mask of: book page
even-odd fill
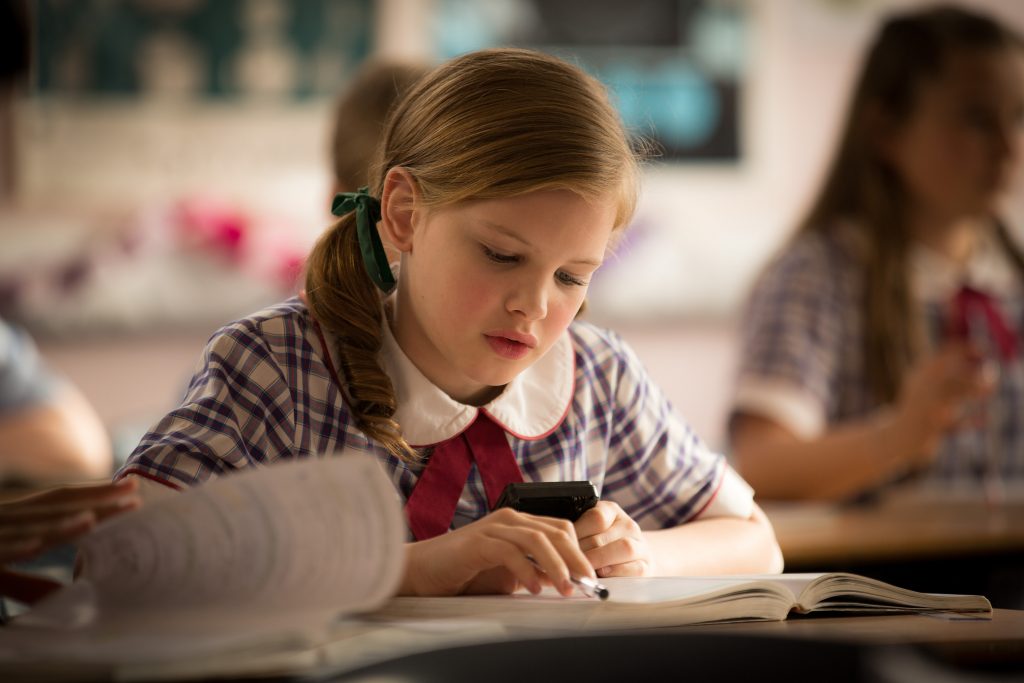
[[[177,612],[191,619],[197,609],[211,613],[211,620],[222,614],[267,614],[313,610],[350,613],[366,610],[382,602],[396,590],[403,567],[404,524],[396,492],[372,457],[348,453],[323,458],[289,461],[224,476],[103,524],[80,545],[85,567],[81,579],[90,584],[96,608],[101,615],[159,610],[160,621],[173,621]]]
[[[374,613],[374,617],[391,619],[458,618],[495,619],[512,628],[554,630],[648,628],[720,621],[749,620],[783,620],[790,609],[794,600],[788,590],[775,584],[773,576],[668,577],[622,577],[601,579],[610,592],[605,602],[579,594],[564,598],[550,586],[535,596],[523,591],[510,595],[436,598],[396,597]]]
[[[832,573],[819,575],[802,591],[797,608],[800,612],[808,612],[816,610],[859,611],[948,612],[986,617],[991,616],[991,605],[985,597],[976,595],[955,595],[918,592],[892,585],[876,579],[848,573]]]

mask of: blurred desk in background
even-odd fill
[[[921,615],[855,616],[825,616],[776,622],[713,624],[612,634],[589,634],[487,643],[435,650],[397,658],[341,675],[335,681],[405,681],[410,683],[517,682],[529,677],[542,681],[582,680],[594,683],[607,681],[707,679],[790,683],[803,680],[853,681],[956,681],[1008,680],[1024,671],[1024,611],[996,610],[991,621],[957,621]],[[1004,676],[993,680],[985,674]]]
[[[789,569],[793,566],[825,565],[837,562],[859,562],[913,560],[935,557],[1024,550],[1024,500],[998,505],[989,505],[981,501],[973,502],[923,503],[919,505],[838,507],[814,504],[765,504],[765,509],[773,523]]]
[[[932,592],[985,594],[997,607],[1024,608],[1024,497],[1015,495],[996,505],[977,498],[954,497],[944,500],[921,497],[845,506],[818,504],[765,503],[764,508],[772,522],[786,561],[786,571],[849,571],[874,577],[911,589]]]

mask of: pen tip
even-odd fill
[[[597,597],[601,600],[607,600],[609,596],[609,592],[607,588],[601,588],[596,591]]]

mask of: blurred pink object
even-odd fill
[[[236,208],[222,202],[206,198],[188,198],[180,201],[173,211],[175,226],[184,245],[201,248],[223,256],[230,261],[237,263],[243,259],[249,231],[249,221],[247,216]]]

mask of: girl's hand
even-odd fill
[[[538,593],[545,584],[552,585],[563,595],[571,595],[575,588],[569,576],[596,578],[590,564],[579,547],[573,525],[565,520],[531,515],[506,508],[501,508],[462,528],[434,538],[407,545],[407,562],[400,595],[440,596],[470,593],[511,593],[523,586],[532,593]]]
[[[944,435],[964,418],[968,401],[980,399],[991,393],[995,384],[993,373],[987,372],[982,357],[968,343],[952,342],[943,346],[933,355],[924,359],[912,368],[903,381],[897,403],[895,424],[900,442],[912,465],[923,466],[933,458]]]
[[[29,559],[52,547],[71,541],[89,531],[99,522],[113,515],[138,508],[141,502],[137,494],[137,483],[132,477],[112,484],[64,487],[25,497],[0,503],[0,565]]]
[[[624,512],[617,503],[601,500],[597,505],[584,513],[574,524],[581,548],[599,577],[620,576],[648,576],[654,574],[654,558],[646,539],[636,522]]]

